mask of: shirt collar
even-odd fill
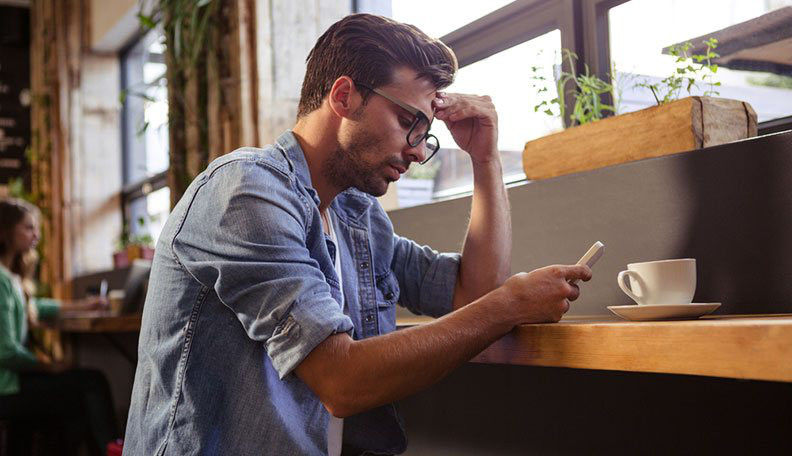
[[[305,187],[315,191],[313,188],[310,173],[304,153],[296,138],[291,130],[287,130],[277,138],[276,142],[285,155],[290,164],[292,170],[296,175],[301,184]],[[317,205],[318,203],[318,195],[317,197]]]
[[[277,138],[276,143],[285,155],[292,170],[296,175],[299,182],[308,190],[317,206],[321,202],[312,184],[310,173],[304,153],[292,130],[287,130]],[[371,198],[364,193],[354,188],[349,188],[339,194],[331,204],[339,218],[346,219],[347,222],[359,220],[363,214],[372,206]]]

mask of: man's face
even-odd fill
[[[423,160],[426,154],[424,142],[413,148],[407,144],[406,137],[415,117],[410,113],[384,97],[371,93],[366,105],[359,108],[351,118],[345,121],[339,135],[339,142],[335,160],[329,162],[325,171],[327,176],[333,183],[341,188],[355,187],[363,192],[376,196],[384,195],[390,182],[396,181],[409,167],[412,162]],[[415,72],[408,69],[400,69],[394,72],[394,83],[378,88],[388,95],[424,112],[431,121],[433,117],[432,103],[437,93],[431,81],[424,79],[415,79]]]

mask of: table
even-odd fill
[[[77,334],[100,334],[127,360],[134,365],[138,362],[136,354],[127,349],[116,339],[115,335],[125,333],[136,333],[140,331],[142,314],[116,315],[108,311],[93,311],[91,312],[65,312],[56,320],[46,323],[50,327],[59,331],[67,337],[65,350],[67,359],[72,357],[73,350],[71,336]]]
[[[792,382],[792,314],[772,315],[740,315],[712,316],[694,320],[638,322],[625,321],[608,315],[584,316],[567,316],[558,323],[521,325],[476,356],[472,362],[623,371],[680,374],[775,381]],[[124,357],[134,364],[136,356],[128,352],[113,338],[113,334],[140,331],[141,315],[114,315],[98,312],[61,318],[53,326],[64,333],[102,333]],[[432,322],[430,317],[399,318],[396,325],[403,327]]]
[[[101,311],[96,312],[68,313],[62,316],[52,324],[53,327],[67,333],[118,333],[139,332],[141,325],[142,314],[120,315],[115,315],[109,312]]]
[[[472,362],[623,371],[680,374],[787,382],[792,382],[792,314],[776,315],[741,315],[712,317],[695,320],[675,321],[631,322],[604,315],[566,317],[556,324],[535,324],[519,326],[475,357]],[[411,319],[399,320],[401,327],[425,323],[432,319]]]

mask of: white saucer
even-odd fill
[[[693,303],[689,304],[665,305],[638,305],[608,306],[607,308],[615,314],[627,320],[639,321],[658,320],[687,319],[694,319],[713,312],[722,304],[720,303]]]

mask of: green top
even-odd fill
[[[0,395],[7,395],[19,393],[19,380],[17,372],[20,369],[33,366],[38,363],[35,355],[25,347],[27,336],[27,322],[24,296],[22,295],[18,280],[8,269],[0,265]],[[34,302],[38,310],[40,318],[44,319],[56,317],[61,306],[56,300],[36,298]]]

